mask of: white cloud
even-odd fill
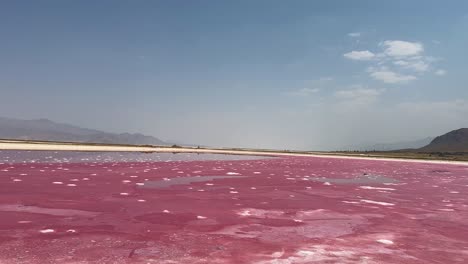
[[[372,61],[372,66],[367,70],[371,78],[390,84],[405,83],[416,80],[425,73],[432,70],[432,65],[441,59],[424,55],[424,47],[422,43],[418,42],[411,42],[400,40],[386,40],[378,44],[382,51],[374,53],[368,50],[358,51],[352,51],[344,54],[343,56],[348,59],[363,61]],[[445,70],[442,70],[433,72],[440,76],[445,74]]]
[[[410,63],[407,61],[402,60],[399,60],[392,62],[396,65],[402,66],[406,66]]]
[[[300,86],[297,86],[290,91],[288,91],[284,94],[291,96],[296,96],[305,97],[319,92],[319,91],[324,89],[330,85],[334,79],[333,78],[329,76],[324,76],[326,77],[321,77],[317,79],[307,80],[301,81],[301,82]],[[300,88],[298,87],[304,87],[302,88],[298,89]]]
[[[394,64],[400,66],[401,66],[406,69],[407,69],[420,73],[425,72],[429,70],[429,64],[426,62],[420,59],[416,60],[410,61],[401,60],[393,61]]]
[[[344,54],[343,56],[346,58],[354,60],[370,60],[374,58],[375,56],[375,54],[367,50],[363,50],[365,51],[352,51]]]
[[[447,71],[446,73],[446,70],[440,69],[438,71],[437,69],[434,73],[439,76],[443,76],[446,75]]]
[[[355,99],[365,97],[375,97],[381,94],[382,90],[363,88],[357,88],[355,89],[343,90],[339,90],[334,93],[335,97],[341,98],[344,99]]]
[[[359,85],[355,85],[350,87],[350,89],[342,90],[335,91],[334,96],[335,98],[339,99],[341,104],[344,104],[348,106],[359,106],[368,105],[374,103],[378,98],[385,90],[383,89],[376,89],[366,88]]]
[[[396,57],[401,57],[416,56],[421,54],[424,50],[423,44],[418,42],[410,42],[398,40],[388,40],[386,41],[385,41],[380,45],[384,47],[384,52],[387,56]]]
[[[288,91],[288,95],[295,96],[300,96],[302,97],[311,95],[320,91],[320,89],[316,88],[303,88],[295,91],[289,92]]]
[[[360,37],[361,35],[361,33],[359,32],[353,32],[346,34],[350,37],[357,38],[355,37]]]
[[[386,70],[371,70],[370,72],[370,76],[375,79],[383,82],[392,84],[399,83],[406,83],[418,79],[414,76],[410,75],[405,75],[393,72],[394,71]]]

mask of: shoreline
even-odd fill
[[[33,141],[26,142],[10,140],[0,140],[0,151],[4,150],[17,151],[68,151],[91,152],[147,152],[170,153],[188,153],[211,154],[241,155],[260,156],[272,156],[279,157],[284,156],[307,157],[330,158],[348,159],[371,160],[407,162],[459,165],[468,166],[468,162],[464,161],[439,160],[425,159],[398,158],[384,157],[348,155],[333,153],[326,154],[317,152],[305,153],[296,153],[292,152],[288,153],[282,152],[266,151],[218,149],[197,148],[177,147],[171,147],[119,145],[114,145],[75,143],[49,142]]]

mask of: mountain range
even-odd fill
[[[37,140],[94,143],[117,144],[148,145],[168,145],[167,143],[155,137],[137,133],[133,134],[129,133],[110,133],[92,129],[82,128],[77,126],[54,122],[47,119],[24,120],[0,117],[0,138],[5,139]]]

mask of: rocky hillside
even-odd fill
[[[455,130],[440,136],[436,137],[431,143],[424,147],[419,149],[420,151],[427,152],[468,152],[468,128],[463,128]]]

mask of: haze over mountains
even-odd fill
[[[427,137],[421,139],[409,141],[394,142],[388,143],[371,143],[355,145],[352,145],[345,148],[346,150],[361,151],[389,151],[407,149],[418,149],[423,147],[429,144],[434,138],[432,137]]]
[[[0,139],[9,139],[38,140],[94,143],[121,144],[148,145],[172,145],[155,137],[136,133],[110,133],[92,129],[82,128],[77,126],[55,122],[45,119],[25,120],[0,117]],[[350,150],[363,151],[384,151],[405,150],[423,152],[468,152],[468,128],[461,128],[434,138],[429,137],[419,140],[389,143],[350,146],[344,149]],[[188,146],[187,144],[180,144]]]
[[[167,143],[155,137],[145,135],[137,133],[133,134],[129,133],[123,133],[119,134],[84,128],[79,127],[67,124],[57,123],[47,119],[24,120],[7,118],[0,117],[0,138],[9,139],[38,140],[75,142],[94,143],[121,144],[150,145],[168,145]]]

